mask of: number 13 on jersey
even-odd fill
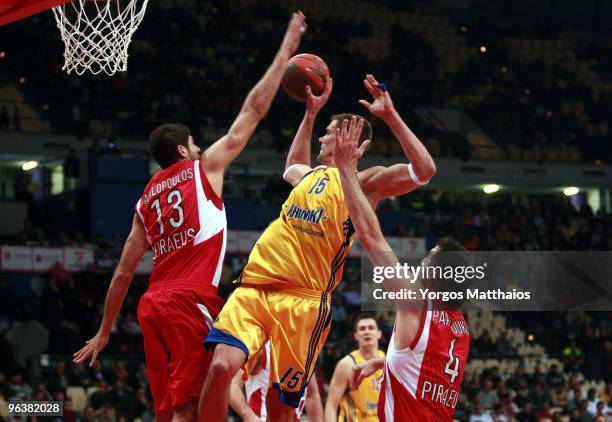
[[[178,228],[183,224],[184,216],[183,208],[181,207],[182,199],[181,191],[177,189],[169,193],[166,198],[166,204],[172,206],[172,215],[168,218],[168,222],[172,228]],[[163,214],[161,207],[161,198],[158,198],[152,202],[150,208],[156,211],[157,215],[157,221],[160,230],[160,234],[164,234],[164,227]]]

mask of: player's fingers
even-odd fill
[[[77,355],[81,356],[89,351],[90,347],[89,345],[85,345],[84,347],[77,352],[76,351],[75,356]]]
[[[379,83],[375,77],[371,74],[368,74],[367,77],[368,80],[372,86],[376,87],[380,84]]]
[[[336,146],[340,146],[340,145],[342,141],[341,133],[341,129],[340,128],[336,128],[335,134],[336,140]]]
[[[306,21],[306,17],[305,16],[302,12],[298,10],[295,15],[296,15],[296,18],[300,26],[301,32],[305,32],[307,27]]]
[[[365,87],[372,96],[374,97],[377,95],[376,88],[366,79],[364,79],[364,85]]]
[[[369,140],[365,140],[358,149],[358,157],[361,158],[369,146],[369,145],[371,141]]]
[[[312,90],[311,86],[307,84],[305,87],[305,91],[307,96],[309,97],[313,96],[312,91]]]
[[[79,363],[85,360],[89,355],[89,350],[82,349],[81,351],[77,352],[77,354],[75,356],[74,361],[77,363]]]
[[[292,28],[299,28],[303,34],[304,31],[305,32],[307,26],[305,23],[305,16],[299,11],[293,13],[292,14],[289,26]]]
[[[323,93],[325,96],[329,96],[333,88],[333,78],[329,77],[328,77],[326,81],[326,84]]]
[[[348,131],[349,121],[348,119],[344,119],[342,125],[342,137],[345,139],[349,138],[348,137]]]
[[[98,352],[97,350],[94,350],[92,356],[89,366],[92,367],[93,367],[95,363],[97,358]]]
[[[359,119],[356,130],[356,138],[359,138],[363,129],[364,121],[364,119]]]
[[[350,135],[351,143],[354,144],[354,148],[356,149],[357,137],[358,139],[359,133],[359,122],[358,122],[356,117],[354,115],[351,122],[351,131]]]
[[[372,75],[367,75],[367,80],[374,92],[372,95],[376,97],[378,97],[384,93],[384,92],[381,88],[382,83],[381,85]]]
[[[80,358],[84,352],[84,350],[82,349],[80,350],[75,353],[74,353],[73,357],[76,359]]]
[[[355,116],[352,116],[351,119],[349,129],[349,134],[348,132],[350,142],[352,143],[354,141],[356,130],[357,124],[357,120]]]
[[[86,348],[88,346],[85,346],[83,347],[79,350],[72,355],[75,356],[82,353]]]
[[[361,99],[360,98],[359,103],[362,105],[369,110],[369,109],[371,105],[371,103],[363,99]]]

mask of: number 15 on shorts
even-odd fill
[[[298,385],[301,380],[303,376],[303,371],[296,370],[295,371],[293,367],[289,367],[282,376],[280,380],[281,387],[286,384],[287,389],[294,389]]]

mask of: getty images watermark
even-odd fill
[[[494,251],[490,252],[471,252],[468,265],[457,265],[450,252],[437,252],[441,254],[449,254],[448,258],[439,256],[433,261],[430,256],[423,259],[405,260],[388,265],[373,265],[368,258],[362,259],[361,268],[362,283],[361,288],[362,309],[366,311],[391,310],[398,306],[405,309],[419,309],[425,300],[430,300],[435,307],[444,308],[480,309],[485,308],[506,311],[566,311],[573,310],[612,311],[612,252],[589,251],[585,252],[554,252]],[[389,252],[380,252],[380,256],[375,256],[374,263],[394,262]]]

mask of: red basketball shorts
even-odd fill
[[[143,336],[148,376],[156,414],[167,411],[172,411],[176,406],[193,401],[197,401],[213,354],[204,348],[203,343],[223,304],[223,300],[215,292],[203,293],[188,289],[154,289],[153,284],[142,297],[138,305],[138,319]]]

